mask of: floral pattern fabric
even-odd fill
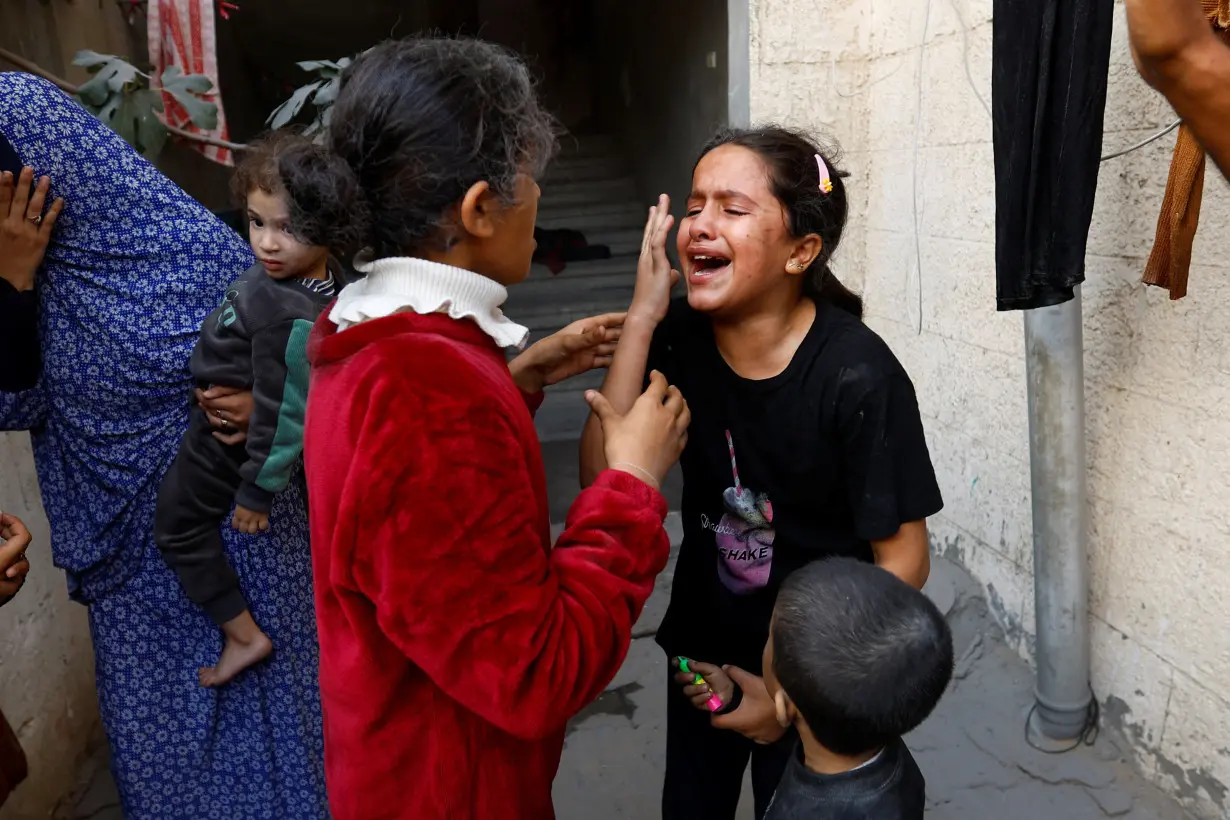
[[[276,499],[267,533],[251,537],[223,528],[227,552],[255,618],[276,643],[273,657],[219,690],[204,689],[197,683],[197,668],[215,663],[222,646],[220,631],[184,595],[153,544],[152,525],[157,489],[186,429],[192,380],[187,364],[201,323],[253,259],[246,243],[72,100],[47,82],[25,74],[0,75],[0,131],[24,163],[52,179],[52,193],[67,200],[38,280],[43,373],[35,390],[0,394],[0,430],[30,430],[56,565],[66,570],[72,596],[89,606],[100,705],[125,816],[139,820],[327,818],[315,631],[305,497],[299,481]]]

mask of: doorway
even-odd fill
[[[537,77],[545,103],[565,129],[560,155],[542,182],[539,226],[554,242],[580,244],[586,250],[554,263],[536,265],[529,281],[513,289],[505,311],[539,338],[587,315],[625,309],[630,301],[645,214],[660,193],[668,193],[678,213],[690,188],[692,166],[698,151],[718,126],[748,123],[748,0],[348,0],[343,16],[333,0],[300,0],[292,11],[263,4],[243,4],[243,16],[218,25],[220,79],[234,138],[244,142],[263,130],[268,113],[308,79],[295,62],[353,55],[384,39],[428,31],[481,37],[520,52]],[[582,393],[602,380],[599,373],[552,390],[537,417],[543,441],[575,442],[589,412]]]

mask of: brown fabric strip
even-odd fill
[[[1179,131],[1158,223],[1154,247],[1147,263],[1142,282],[1169,290],[1171,300],[1177,300],[1186,295],[1192,248],[1199,220],[1205,167],[1205,154],[1188,127],[1184,124]]]

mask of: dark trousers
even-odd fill
[[[738,806],[745,771],[750,760],[756,820],[763,818],[797,742],[797,733],[792,729],[779,742],[769,745],[760,745],[735,732],[714,728],[707,713],[695,708],[672,677],[668,683],[666,769],[662,805],[662,820],[733,820]]]
[[[1075,286],[1084,281],[1085,255],[1098,178],[1114,11],[1114,0],[994,0],[992,71],[993,130],[996,182],[996,238],[997,302],[999,310],[1033,309],[1072,300]]]
[[[193,408],[189,427],[177,455],[160,488],[155,517],[155,541],[167,565],[176,573],[187,596],[220,625],[234,618],[247,609],[236,574],[226,559],[220,529],[232,508],[241,479],[239,469],[246,458],[245,444],[227,445],[212,437],[213,429],[201,408]]]

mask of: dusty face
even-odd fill
[[[514,203],[501,205],[493,218],[494,232],[482,242],[480,269],[487,276],[506,286],[523,281],[529,274],[536,245],[534,230],[541,191],[536,181],[526,173],[518,177]]]
[[[327,257],[327,248],[309,245],[295,238],[289,231],[290,218],[285,196],[281,193],[269,194],[257,188],[248,193],[247,208],[250,244],[258,260],[263,264],[270,276],[276,279],[285,279],[324,274]]]
[[[678,231],[677,244],[690,304],[697,311],[715,314],[737,314],[776,289],[792,287],[789,263],[799,243],[789,235],[787,214],[771,190],[767,166],[754,151],[738,146],[724,145],[708,153],[695,168],[692,193]]]

